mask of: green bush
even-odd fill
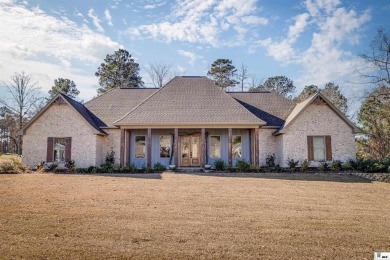
[[[346,171],[351,170],[353,170],[353,167],[350,161],[347,161],[343,163],[341,167],[342,167],[342,169]]]
[[[320,167],[319,165],[318,170],[323,171],[327,171],[329,168],[329,166],[327,162],[321,162]]]
[[[52,162],[54,163],[47,164],[47,170],[50,172],[55,172],[58,167],[58,164],[56,162]]]
[[[214,162],[214,166],[217,171],[221,171],[225,169],[225,162],[223,160],[219,159]]]
[[[161,172],[166,170],[166,168],[162,163],[158,162],[156,162],[153,167],[154,171],[156,171]]]
[[[288,165],[290,169],[290,170],[294,170],[298,165],[299,164],[299,160],[296,161],[293,159],[288,158],[286,161],[286,162]]]
[[[310,166],[310,160],[309,162],[306,158],[301,164],[301,171],[304,172],[308,170]]]
[[[334,160],[336,161],[332,161],[330,164],[330,169],[333,171],[340,171],[342,168],[342,162],[338,160]]]
[[[240,172],[249,172],[251,167],[250,168],[250,164],[244,160],[241,159],[236,161],[235,168]]]
[[[267,155],[266,159],[266,163],[267,167],[268,167],[272,168],[276,166],[275,159],[275,157],[276,159],[275,154],[271,154]]]

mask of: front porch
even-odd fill
[[[157,162],[165,166],[174,165],[179,169],[186,168],[203,168],[204,165],[213,163],[218,160],[222,160],[227,164],[234,166],[238,160],[244,160],[252,164],[259,165],[259,128],[248,128],[238,127],[218,128],[214,127],[206,128],[182,127],[170,128],[129,128],[120,128],[120,153],[119,157],[121,166],[133,164],[139,167],[153,167]]]

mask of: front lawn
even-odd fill
[[[339,175],[289,174],[240,174],[236,176],[210,176],[203,174],[165,174],[104,176],[100,175],[54,174],[36,174],[0,175],[0,246],[1,258],[51,259],[98,258],[156,258],[160,259],[187,258],[320,259],[373,259],[373,251],[390,251],[390,216],[389,212],[390,184],[369,181],[355,176]]]

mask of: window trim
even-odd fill
[[[222,158],[222,150],[221,152],[222,144],[222,140],[221,135],[209,135],[209,157],[214,159],[218,159]],[[211,139],[213,137],[219,137],[219,157],[213,157],[212,154],[212,149],[210,148],[212,148],[211,144],[212,146]]]
[[[313,162],[317,162],[332,161],[332,144],[331,135],[309,135],[307,136],[308,156],[308,160]],[[315,160],[314,155],[315,157],[314,150],[314,138],[316,137],[322,137],[324,141],[324,158],[326,158],[322,161],[318,160]]]

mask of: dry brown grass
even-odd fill
[[[274,174],[264,174],[260,177],[249,177],[209,176],[167,173],[160,175],[144,175],[145,178],[93,175],[39,174],[0,175],[0,258],[56,259],[105,258],[157,258],[161,259],[184,258],[243,259],[373,259],[373,251],[390,251],[390,185],[383,183],[368,183],[357,177],[345,176]]]

